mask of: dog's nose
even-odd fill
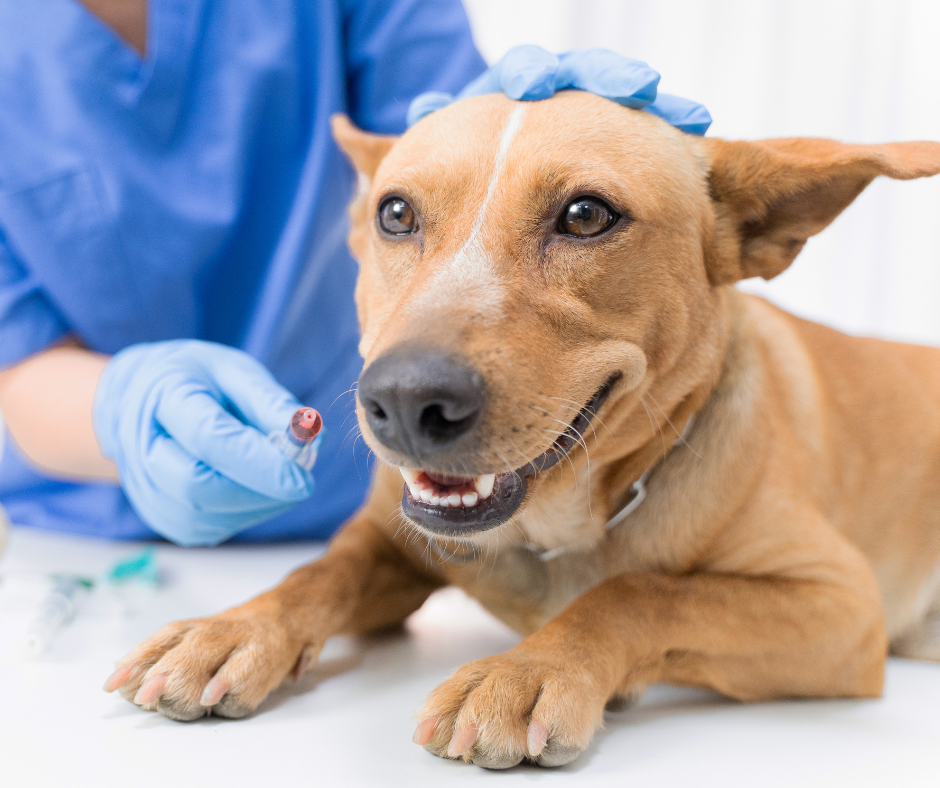
[[[405,454],[417,461],[439,452],[452,449],[460,438],[472,430],[482,412],[485,401],[484,379],[475,369],[451,357],[433,352],[414,350],[391,351],[375,361],[359,376],[358,395],[372,432],[385,446]]]

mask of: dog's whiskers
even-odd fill
[[[496,539],[496,544],[492,554],[492,561],[489,567],[489,576],[492,577],[498,559],[499,545],[499,529],[496,529],[495,535]],[[477,579],[479,580],[485,567],[486,569],[487,559],[490,555],[488,549],[484,554],[483,559],[477,574]]]
[[[684,436],[678,430],[667,415],[662,409],[651,392],[647,392],[651,399],[666,421],[676,434],[678,440],[690,450],[700,461],[702,458],[688,443]]]
[[[593,518],[590,452],[585,435],[572,425],[554,417],[546,410],[536,405],[531,405],[533,409],[540,410],[551,420],[564,427],[562,431],[556,433],[552,430],[544,429],[542,430],[554,436],[553,443],[570,431],[574,434],[576,443],[584,449],[587,468],[588,504],[589,516]],[[568,451],[563,454],[572,470],[576,491],[580,486],[580,479]],[[596,441],[597,435],[592,426],[592,432]]]
[[[348,429],[341,445],[343,447],[345,447],[346,443],[351,437],[355,440],[356,437],[361,437],[361,431],[359,427],[358,422]]]
[[[592,490],[591,477],[591,469],[590,454],[587,442],[582,433],[572,426],[571,431],[575,433],[577,442],[584,448],[587,468],[588,507],[589,516],[593,521],[591,494]],[[566,457],[568,456],[566,451]]]
[[[404,514],[400,506],[390,514],[386,521],[386,528],[393,518],[398,520],[393,539],[404,538],[404,545],[406,549],[410,548],[418,536],[420,536],[419,532]],[[430,544],[427,541],[422,552],[425,560],[425,566],[430,568],[431,562]]]
[[[665,439],[663,435],[661,425],[657,427],[654,422],[654,419],[650,410],[643,398],[643,396],[639,396],[639,401],[645,410],[649,420],[653,437],[654,439],[657,433],[657,429],[662,442],[663,458],[665,458],[668,452],[667,451]]]
[[[549,399],[557,400],[568,404],[570,410],[577,414],[580,413],[582,408],[577,406],[575,401],[564,398],[554,396],[550,396]],[[594,430],[594,426],[595,422],[604,428],[611,437],[613,437],[613,435],[604,421],[595,413],[591,418],[588,425],[592,427],[592,433]],[[594,432],[595,438],[596,440],[596,432]]]
[[[350,388],[345,391],[341,393],[332,401],[330,405],[327,409],[327,413],[333,407],[340,398],[353,393],[357,391],[358,385],[358,381],[356,381]]]
[[[569,455],[571,452],[564,452],[563,455],[564,459],[568,462],[570,467],[571,467],[575,483],[575,490],[578,491],[580,481],[577,472]],[[555,433],[553,430],[545,429],[543,431],[553,436],[557,439],[561,435]]]
[[[513,475],[518,479],[518,470],[513,466],[511,464],[508,458],[498,449],[494,449],[495,452],[499,457],[503,464],[506,469],[505,473],[509,473]]]
[[[509,447],[514,455],[519,458],[519,465],[516,467],[525,467],[530,461],[528,456],[514,443],[509,446]]]

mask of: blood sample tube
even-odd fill
[[[297,410],[293,415],[286,430],[282,432],[274,432],[269,435],[269,439],[276,445],[283,455],[307,470],[311,470],[316,461],[317,453],[321,441],[322,419],[319,413],[313,408],[305,407]]]

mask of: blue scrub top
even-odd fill
[[[330,114],[346,111],[358,126],[381,133],[402,132],[409,100],[424,90],[456,92],[484,69],[459,0],[150,0],[147,54],[143,60],[76,0],[0,0],[0,368],[37,352],[69,333],[94,350],[111,354],[133,343],[181,338],[208,339],[241,348],[263,362],[299,399],[323,412],[328,431],[315,471],[317,490],[312,498],[289,513],[239,534],[244,541],[327,537],[361,504],[369,482],[370,456],[356,434],[352,387],[361,368],[353,295],[356,267],[346,248],[346,209],[354,188],[354,173],[330,137]],[[122,539],[155,537],[114,485],[62,483],[36,472],[9,443],[0,466],[0,500],[16,523]]]

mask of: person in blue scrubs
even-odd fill
[[[373,133],[401,133],[410,101],[423,90],[457,91],[485,70],[459,0],[149,0],[140,53],[92,11],[93,0],[0,0],[0,370],[1,403],[11,434],[0,467],[0,500],[14,523],[123,539],[153,538],[157,533],[184,544],[327,537],[362,503],[369,481],[368,452],[356,443],[353,387],[361,366],[353,298],[356,266],[346,247],[346,208],[355,187],[353,171],[330,137],[329,117],[339,111]],[[327,424],[315,480],[273,451],[264,433],[285,428],[291,411],[301,403],[320,409]],[[198,430],[205,427],[209,456],[230,464],[225,475],[207,463]],[[107,393],[94,388],[105,369],[112,379]],[[162,341],[205,340],[175,347],[175,358]],[[184,422],[182,436],[170,432],[172,414]],[[101,411],[91,425],[88,414],[94,395]],[[122,350],[137,358],[116,357],[112,372],[107,357]],[[140,514],[115,482],[118,475]],[[239,433],[233,421],[251,424]]]
[[[187,545],[327,537],[362,503],[371,476],[366,448],[357,449],[353,388],[361,367],[353,293],[357,267],[346,249],[346,209],[355,188],[353,171],[331,139],[329,118],[342,111],[366,131],[396,134],[428,112],[468,95],[502,90],[515,99],[538,100],[566,88],[583,89],[658,115],[690,133],[703,133],[709,122],[704,107],[656,92],[659,75],[647,66],[603,50],[582,50],[557,57],[536,47],[517,47],[486,72],[457,0],[38,0],[0,0],[0,397],[12,438],[0,463],[0,501],[18,524],[124,539],[163,537]],[[280,454],[267,436],[283,431],[301,402],[321,410],[327,427],[314,478]]]

